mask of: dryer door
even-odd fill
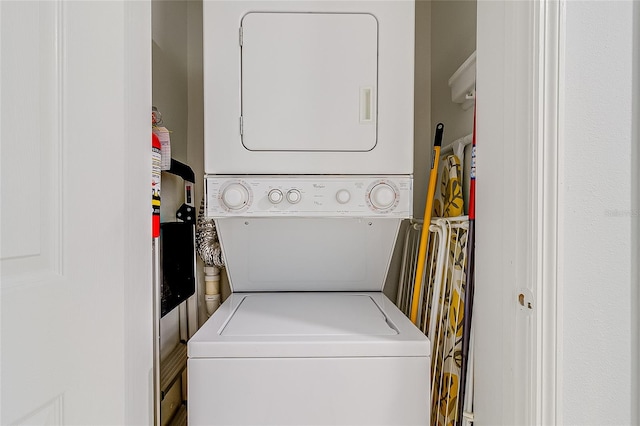
[[[373,150],[377,142],[377,116],[376,107],[378,68],[378,21],[373,15],[362,13],[262,13],[250,12],[242,18],[241,37],[242,144],[250,151],[345,151],[360,152]]]

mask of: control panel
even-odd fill
[[[302,217],[384,217],[409,218],[412,214],[412,176],[318,176],[302,175],[286,176],[210,175],[205,177],[206,191],[206,216],[213,218],[234,216],[267,217],[287,216]]]

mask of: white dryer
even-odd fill
[[[203,33],[205,174],[412,174],[413,164],[414,2],[409,0],[368,1],[364,0],[227,1],[218,0],[203,2]]]

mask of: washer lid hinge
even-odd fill
[[[241,26],[239,29],[239,44],[241,48],[243,45],[243,29]]]
[[[239,120],[240,128],[240,134],[242,137],[243,133],[243,118],[241,115]]]

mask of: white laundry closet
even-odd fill
[[[640,158],[638,122],[640,107],[640,3],[632,0],[608,1],[572,0],[506,1],[418,1],[416,5],[416,117],[415,216],[421,213],[434,120],[447,123],[445,142],[469,131],[452,116],[440,116],[442,83],[463,58],[456,35],[476,33],[478,113],[478,183],[475,323],[476,339],[475,421],[480,424],[639,424],[640,297],[637,260],[640,256]],[[162,423],[152,408],[153,352],[152,252],[149,207],[149,115],[153,71],[153,99],[173,133],[175,156],[203,177],[202,2],[156,0],[93,2],[41,1],[0,1],[1,235],[1,344],[0,424],[141,424]],[[163,401],[166,425],[182,404],[182,382],[178,379]],[[161,342],[175,344],[177,323],[160,325]],[[375,109],[364,89],[362,119]],[[206,321],[202,287],[198,293],[200,325]],[[395,294],[392,273],[383,289],[387,297]],[[461,54],[449,70],[436,70],[455,54]],[[202,197],[203,185],[196,183],[196,199]],[[379,201],[388,200],[388,187],[380,193]]]
[[[517,62],[518,49],[539,49],[540,21],[559,22],[563,30],[578,33],[582,30],[576,19],[581,16],[592,17],[591,12],[583,10],[580,1],[568,11],[563,7],[554,11],[552,3],[537,7],[529,3],[518,5],[498,2],[477,5],[473,2],[416,2],[415,117],[414,217],[422,216],[434,122],[445,122],[445,144],[470,133],[472,124],[471,112],[447,101],[449,88],[444,86],[451,74],[475,49],[474,35],[478,34],[478,74],[486,78],[479,83],[478,91],[501,91],[507,85],[520,88],[526,79],[534,80],[532,73],[541,72],[533,55],[528,57],[529,62]],[[504,210],[512,229],[530,229],[531,215],[522,223],[518,217],[527,217],[520,206],[511,208],[499,193],[493,197],[486,186],[479,184],[485,201],[479,201],[478,217],[484,217],[486,223],[478,227],[478,247],[484,247],[500,255],[492,257],[488,251],[479,252],[478,280],[486,283],[485,291],[478,294],[476,324],[484,324],[479,333],[491,344],[477,348],[476,359],[485,365],[475,383],[483,390],[478,398],[476,414],[492,423],[503,421],[507,423],[545,418],[544,409],[536,408],[530,401],[549,401],[529,387],[534,382],[540,387],[541,378],[557,377],[561,362],[552,354],[532,356],[543,325],[541,316],[532,315],[518,306],[518,295],[542,304],[534,283],[520,270],[532,262],[526,250],[516,250],[516,242],[508,240],[501,222],[490,220],[497,211]],[[510,98],[512,109],[488,103],[485,110],[479,112],[479,153],[483,152],[483,136],[486,156],[479,154],[479,164],[492,164],[484,171],[485,183],[500,180],[500,193],[513,195],[520,194],[519,205],[527,206],[526,195],[534,183],[522,170],[526,169],[531,154],[523,144],[517,147],[497,146],[489,141],[493,138],[517,137],[517,124],[526,126],[522,119],[535,94],[523,92]],[[183,81],[188,95],[180,101],[189,109],[186,155],[192,162],[197,175],[204,173],[204,166],[197,163],[202,158],[202,112],[199,33],[200,11],[197,2],[187,2],[184,11],[184,55],[188,65]],[[395,256],[384,289],[385,294],[393,297],[395,291],[394,274],[399,268],[399,258]],[[512,288],[497,287],[490,275],[504,268],[503,276]],[[557,311],[554,318],[547,326],[558,331],[561,311]],[[612,13],[619,18],[630,12],[621,6]],[[527,40],[517,28],[528,28],[532,34]],[[577,39],[559,39],[563,42],[575,43],[571,47],[579,46]],[[495,116],[497,110],[502,111],[503,122],[496,121]],[[563,411],[561,406],[550,405],[546,409]],[[536,359],[546,360],[542,367],[536,367]],[[536,234],[526,238],[530,245],[537,238]],[[495,97],[484,95],[488,102],[495,102]],[[545,299],[547,305],[558,302],[554,299]],[[512,261],[518,270],[506,267]],[[198,199],[203,187],[196,187]],[[505,203],[503,208],[489,203]],[[560,351],[562,345],[558,344],[553,351]],[[508,161],[492,162],[499,157]],[[516,176],[511,183],[508,176]],[[600,3],[592,5],[597,10]],[[201,309],[200,320],[204,320]]]

